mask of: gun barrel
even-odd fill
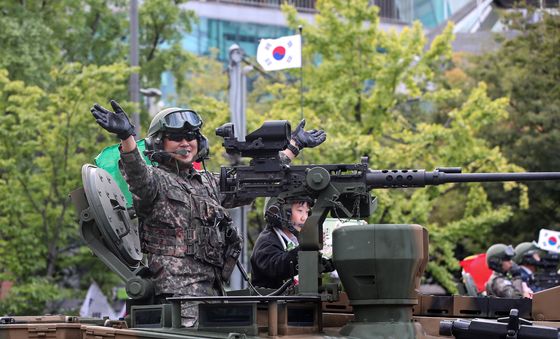
[[[448,182],[492,182],[515,181],[535,181],[558,180],[560,179],[560,172],[522,172],[520,173],[475,173],[453,174],[444,174]]]
[[[435,170],[431,172],[427,172],[421,169],[415,169],[411,170],[370,170],[366,175],[366,183],[370,189],[379,188],[389,188],[422,187],[432,185],[437,185],[447,183],[474,182],[494,182],[517,181],[521,182],[526,181],[560,180],[560,172],[531,172],[509,173],[451,173],[440,170]]]

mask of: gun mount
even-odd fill
[[[290,135],[290,124],[286,121],[265,122],[262,127],[250,134],[245,142],[236,140],[233,136],[233,124],[227,124],[217,129],[217,135],[224,136],[224,146],[229,155],[246,155],[252,158],[249,166],[221,167],[220,189],[223,194],[244,198],[276,196],[281,199],[292,196],[309,195],[317,200],[302,232],[300,242],[301,249],[305,251],[316,251],[322,248],[322,224],[329,211],[334,217],[345,218],[362,218],[370,216],[376,208],[376,198],[368,193],[373,189],[420,187],[450,183],[555,180],[560,180],[560,172],[520,173],[461,173],[461,167],[442,167],[430,172],[422,169],[369,170],[367,157],[363,157],[359,164],[340,164],[293,166],[281,166],[276,154],[285,148]],[[309,286],[304,282],[302,288],[311,293],[317,293],[316,287]],[[310,279],[315,282],[318,277],[314,276]]]
[[[368,165],[368,160],[365,156],[358,164],[339,164],[292,166],[279,164],[279,157],[272,154],[273,145],[278,145],[277,140],[288,140],[290,133],[289,122],[275,120],[270,142],[267,124],[257,130],[259,137],[243,142],[234,139],[232,131],[224,141],[224,146],[230,155],[247,154],[252,158],[249,164],[221,168],[220,189],[223,194],[244,198],[275,196],[281,200],[294,196],[308,195],[317,200],[299,236],[298,264],[300,273],[298,289],[299,294],[321,296],[322,300],[330,300],[331,296],[321,292],[319,274],[318,251],[323,247],[322,224],[329,213],[335,218],[362,218],[370,216],[375,210],[377,203],[376,198],[369,193],[374,189],[421,187],[448,183],[560,180],[560,172],[522,173],[476,173],[462,174],[460,168],[454,167],[437,168],[433,171],[411,169],[371,170]],[[341,334],[362,337],[373,331],[388,334],[400,325],[398,332],[411,334],[415,332],[410,323],[412,306],[417,303],[415,289],[426,266],[428,258],[428,235],[426,229],[418,225],[365,225],[338,229],[333,234],[333,260],[348,294],[355,313],[355,321],[342,330]],[[394,257],[395,248],[401,249],[402,253]],[[277,148],[274,152],[280,152],[284,148]],[[281,137],[279,131],[286,131]],[[222,127],[217,132],[228,128]]]

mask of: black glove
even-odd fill
[[[127,115],[121,107],[115,100],[111,100],[110,103],[114,111],[114,113],[108,110],[96,103],[94,105],[90,110],[99,125],[106,130],[117,135],[122,141],[135,134],[135,127],[130,121]]]
[[[322,130],[313,129],[313,130],[306,131],[303,129],[305,125],[305,119],[302,119],[291,136],[291,137],[295,142],[299,150],[300,150],[306,147],[311,148],[318,146],[326,140],[326,133]]]
[[[321,264],[322,268],[321,273],[333,272],[335,269],[334,264],[332,260],[327,258],[321,257]]]

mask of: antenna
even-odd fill
[[[301,55],[300,80],[300,99],[301,115],[301,119],[305,118],[304,117],[304,104],[303,83],[303,37],[302,33],[303,29],[302,25],[298,25],[300,26],[298,27],[301,41],[301,49],[300,51]]]

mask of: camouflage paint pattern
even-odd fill
[[[489,296],[492,296],[506,298],[522,298],[522,291],[515,287],[518,285],[515,280],[521,280],[518,278],[514,278],[513,281],[511,280],[505,275],[501,273],[494,271],[486,284],[486,290]]]
[[[121,153],[124,175],[133,196],[134,206],[141,222],[140,233],[143,252],[148,253],[148,265],[153,276],[156,294],[162,301],[169,296],[214,296],[222,294],[220,273],[224,263],[224,255],[227,249],[225,235],[232,226],[228,211],[222,206],[235,207],[234,201],[225,201],[220,198],[217,177],[188,168],[180,169],[174,162],[167,166],[151,167],[146,165],[137,149],[128,153]],[[183,303],[182,308],[183,326],[191,326],[195,324],[197,316],[197,308],[195,303]],[[246,203],[241,200],[235,203]]]

